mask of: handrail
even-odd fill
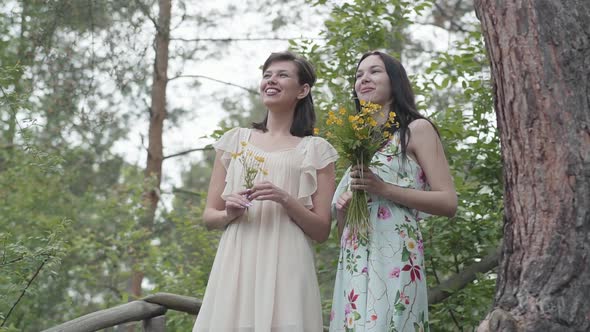
[[[200,308],[202,301],[198,299],[186,296],[168,293],[156,293],[147,297],[114,307],[102,310],[88,314],[43,331],[44,332],[92,332],[130,322],[146,320],[165,314],[168,309],[170,309],[196,315]]]
[[[188,313],[196,316],[198,313],[202,304],[202,301],[196,298],[192,297],[162,292],[160,292],[155,294],[144,297],[142,300],[147,302],[161,305],[173,310]]]
[[[191,297],[167,293],[157,293],[135,301],[85,315],[70,321],[43,331],[44,332],[92,332],[130,322],[154,320],[163,315],[170,309],[195,315],[197,315],[202,304],[201,300]],[[491,251],[477,263],[470,265],[462,272],[451,277],[434,288],[429,290],[428,303],[433,304],[443,300],[451,294],[451,290],[460,289],[477,278],[477,273],[484,273],[497,266],[501,245],[496,249]],[[328,327],[324,325],[324,332],[328,331]]]
[[[134,301],[88,314],[43,331],[41,332],[92,332],[111,327],[135,321],[146,321],[156,317],[164,315],[168,309],[191,314],[196,316],[198,313],[202,304],[201,300],[192,297],[162,292],[160,292]],[[324,331],[328,331],[328,327],[324,326]]]

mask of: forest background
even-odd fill
[[[2,1],[0,18],[0,328],[9,331],[38,331],[91,312],[160,291],[202,298],[220,234],[204,230],[201,217],[213,154],[209,145],[225,128],[247,125],[265,114],[257,94],[260,66],[270,52],[291,49],[309,58],[316,65],[319,79],[314,95],[319,119],[350,95],[354,67],[360,54],[378,48],[399,57],[408,70],[417,94],[420,111],[434,120],[442,136],[459,197],[459,210],[454,218],[431,217],[422,223],[428,280],[431,324],[439,331],[473,331],[491,307],[502,221],[502,171],[499,140],[493,107],[490,70],[480,29],[471,1],[451,0],[390,1],[248,0],[238,4],[208,1],[92,0]],[[326,321],[329,313],[339,243],[334,230],[328,242],[316,246],[316,259]],[[173,331],[189,331],[195,317],[170,311],[166,325]]]

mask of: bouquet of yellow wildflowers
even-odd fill
[[[267,170],[263,168],[265,158],[261,156],[257,155],[249,149],[247,149],[248,142],[244,141],[241,141],[242,150],[238,152],[232,154],[232,158],[236,159],[242,164],[243,170],[244,185],[246,189],[252,188],[254,180],[259,172],[265,175],[269,174]]]
[[[326,137],[331,141],[338,151],[341,157],[351,165],[357,165],[361,170],[366,166],[370,166],[374,155],[391,136],[390,131],[384,129],[398,126],[395,112],[390,112],[384,124],[378,125],[376,118],[383,106],[360,99],[360,109],[359,112],[354,104],[340,107],[337,111],[329,111],[326,122],[327,126]],[[353,190],[352,198],[348,207],[345,221],[350,230],[350,234],[357,235],[359,239],[367,239],[370,228],[368,205],[368,194],[363,190]],[[364,176],[361,171],[360,178]]]

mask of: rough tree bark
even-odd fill
[[[151,232],[160,196],[160,186],[162,174],[163,150],[162,136],[163,132],[163,124],[167,114],[166,107],[166,89],[168,81],[167,74],[169,55],[171,8],[171,0],[159,0],[159,15],[156,24],[155,51],[155,56],[152,87],[151,91],[150,124],[149,122],[147,161],[144,174],[148,184],[144,196],[145,214],[141,226],[147,230],[147,235]],[[144,274],[138,263],[141,259],[142,251],[141,247],[146,243],[140,243],[133,253],[133,270],[130,282],[129,289],[132,298],[139,298],[141,294],[141,286]]]
[[[590,0],[475,0],[476,14],[481,21],[493,75],[497,118],[501,139],[505,186],[505,205],[504,238],[494,305],[489,315],[480,325],[478,331],[590,331],[590,325],[590,185]]]

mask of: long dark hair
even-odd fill
[[[273,62],[280,61],[291,61],[296,65],[299,85],[308,84],[311,89],[305,98],[299,100],[296,105],[292,124],[290,130],[291,134],[298,137],[311,136],[314,134],[314,128],[316,117],[311,90],[316,81],[316,75],[315,70],[311,63],[304,58],[292,52],[287,51],[272,53],[266,60],[262,69],[263,74]],[[253,128],[266,132],[267,130],[268,112],[263,121],[251,123]]]
[[[409,124],[416,119],[424,119],[431,123],[437,133],[439,133],[435,125],[430,120],[423,116],[417,111],[414,94],[409,79],[403,66],[397,59],[385,53],[377,51],[371,51],[362,55],[357,65],[357,70],[363,60],[372,55],[376,55],[381,58],[390,81],[391,93],[393,100],[389,112],[395,112],[399,123],[399,127],[384,128],[392,134],[399,130],[399,134],[402,150],[402,155],[405,160],[406,152],[411,132],[409,128]],[[357,110],[360,110],[360,104],[356,92],[353,87],[353,95]],[[356,74],[354,82],[356,85]]]

